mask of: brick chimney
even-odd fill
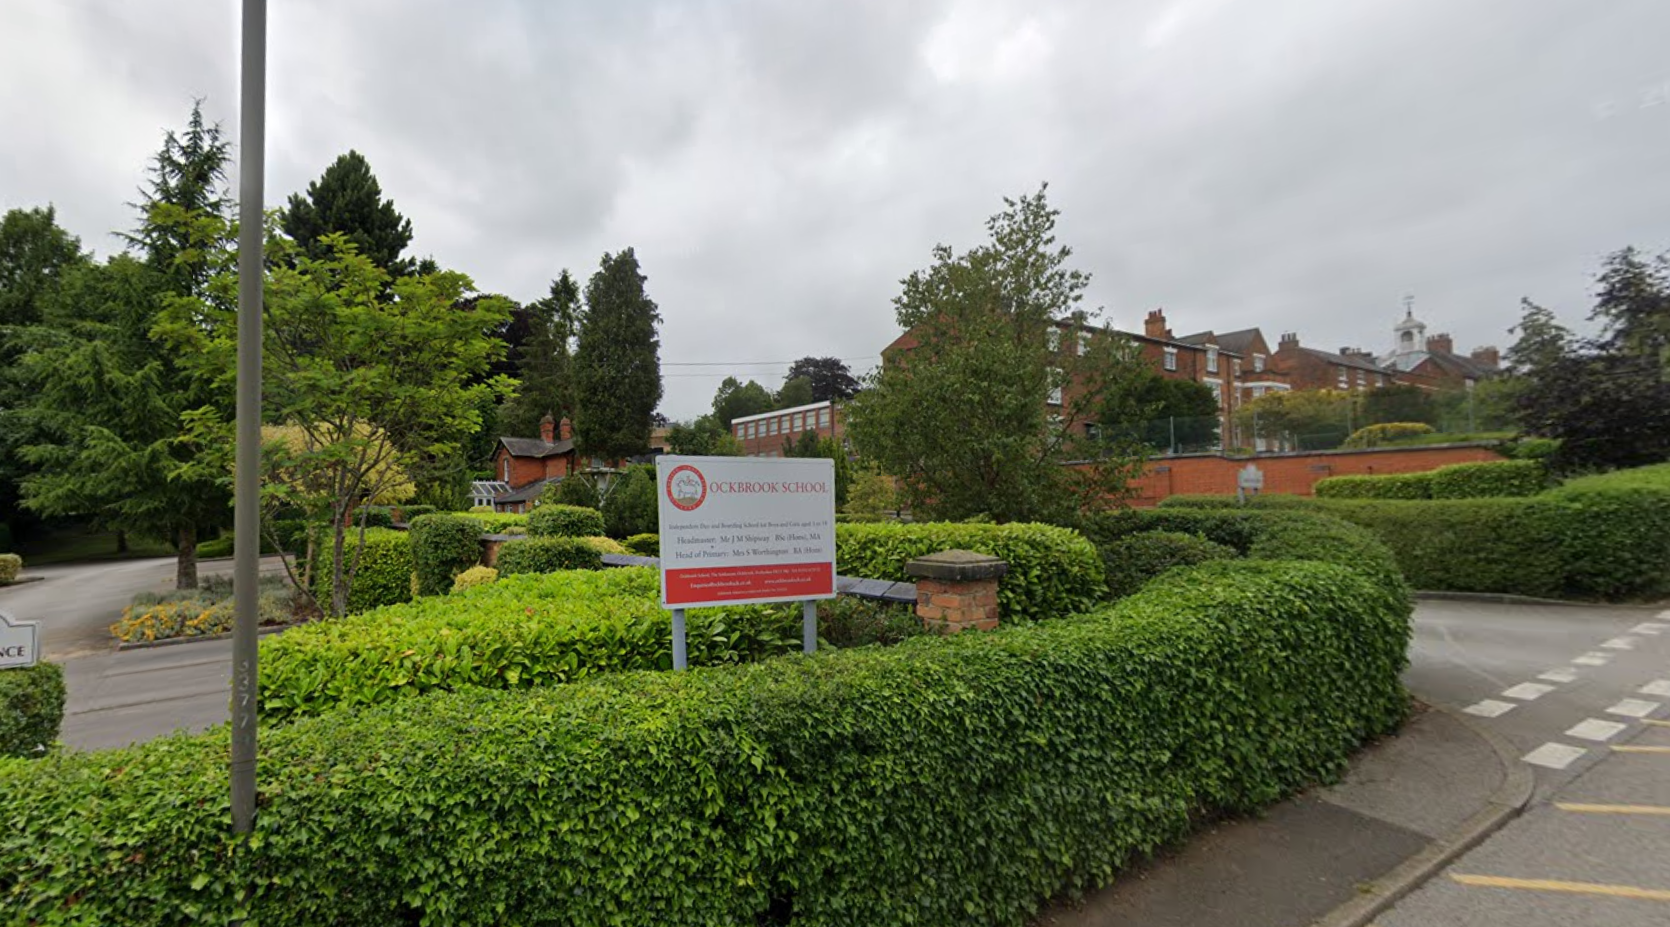
[[[539,422],[541,440],[548,444],[554,443],[555,439],[556,423],[553,417],[548,412]]]
[[[1444,333],[1431,336],[1427,339],[1427,351],[1433,353],[1454,354],[1454,348],[1453,339],[1449,333]]]
[[[1495,346],[1486,346],[1475,349],[1471,354],[1472,360],[1481,365],[1490,368],[1496,368],[1500,366],[1500,352]]]
[[[566,416],[559,422],[558,435],[558,440],[569,440],[573,438],[573,425],[570,419]]]
[[[1157,309],[1149,312],[1145,318],[1144,327],[1144,335],[1150,338],[1169,340],[1173,338],[1171,330],[1167,327],[1163,309]]]
[[[1299,348],[1299,336],[1295,333],[1281,333],[1278,344],[1277,352],[1284,352]]]

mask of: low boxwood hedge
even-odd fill
[[[1094,545],[1071,529],[1039,524],[894,523],[890,524],[837,524],[836,529],[837,570],[841,575],[895,581],[911,581],[903,568],[910,559],[949,549],[964,549],[999,557],[1008,563],[1008,572],[998,585],[1000,612],[1004,621],[1023,621],[1057,617],[1089,610],[1105,597],[1103,562]]]
[[[457,591],[446,598],[427,598],[342,619],[304,626],[262,641],[260,690],[263,716],[281,719],[343,706],[377,703],[424,692],[468,687],[527,688],[565,683],[599,673],[636,669],[671,669],[671,619],[660,605],[658,572],[645,567],[624,569],[515,576]],[[691,665],[735,664],[799,648],[799,617],[793,609],[738,606],[687,611],[687,645]]]
[[[1314,491],[1318,498],[1426,499],[1432,496],[1433,471],[1415,473],[1375,475],[1348,475],[1324,478],[1315,484]]]
[[[20,555],[9,553],[0,553],[0,586],[16,582],[22,570],[23,561]]]
[[[61,666],[50,663],[38,663],[34,666],[0,670],[0,757],[34,757],[40,755],[57,740],[64,709],[65,689]]]
[[[369,527],[364,533],[364,550],[359,554],[346,609],[351,613],[412,600],[412,579],[414,568],[409,531]],[[333,539],[328,528],[318,530],[311,581],[313,593],[320,604],[327,607],[331,600],[332,581],[331,568]],[[343,563],[345,572],[356,563],[356,552],[360,547],[360,530],[350,527],[345,536]]]
[[[598,510],[579,506],[547,503],[540,506],[527,516],[528,533],[535,537],[577,537],[600,536],[606,533],[604,516]]]
[[[1388,545],[1409,583],[1422,590],[1483,592],[1609,600],[1651,599],[1670,595],[1670,463],[1571,480],[1557,488],[1529,497],[1422,501],[1315,499],[1287,496],[1260,496],[1251,502],[1253,508],[1305,509],[1329,514],[1367,528]],[[1234,506],[1234,497],[1178,496],[1162,501],[1162,511]]]
[[[455,576],[480,562],[483,525],[474,517],[445,514],[423,514],[412,519],[410,526],[412,556],[418,595],[443,595],[451,590]]]
[[[539,537],[506,541],[498,552],[494,565],[502,575],[550,573],[567,570],[597,570],[603,568],[602,553],[587,537]]]
[[[0,898],[19,922],[146,925],[241,918],[300,926],[368,923],[634,925],[794,924],[823,927],[1026,923],[1050,897],[1103,885],[1122,868],[1216,814],[1245,813],[1340,773],[1359,744],[1394,728],[1406,710],[1400,678],[1408,635],[1407,603],[1364,575],[1332,564],[1223,561],[1177,570],[1118,604],[1088,615],[965,635],[685,673],[622,673],[525,693],[482,690],[424,696],[297,722],[264,734],[256,838],[242,843],[230,835],[225,728],[115,751],[0,764],[10,826],[0,836]]]
[[[1431,497],[1438,499],[1462,499],[1533,496],[1549,488],[1549,478],[1546,468],[1540,460],[1502,460],[1487,462],[1455,464],[1439,468],[1431,473]]]
[[[638,556],[659,557],[659,535],[655,533],[639,533],[626,538],[622,545],[632,554]]]
[[[1193,534],[1163,530],[1136,533],[1116,540],[1101,548],[1109,596],[1117,598],[1133,594],[1153,578],[1172,568],[1219,559],[1229,559],[1238,556],[1236,549]]]

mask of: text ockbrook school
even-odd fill
[[[777,482],[751,481],[728,481],[709,483],[707,488],[715,494],[793,493],[828,493],[827,484],[821,481]]]

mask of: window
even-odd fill
[[[1339,389],[1348,389],[1350,384],[1348,372],[1341,367],[1338,371],[1337,384]]]
[[[829,427],[830,423],[830,418],[831,412],[829,408],[823,408],[818,411],[817,416],[817,423],[819,427]]]
[[[1091,341],[1091,333],[1087,331],[1081,331],[1078,335],[1078,351],[1081,356],[1088,355]]]
[[[1206,369],[1208,373],[1217,373],[1219,369],[1219,364],[1218,349],[1213,346],[1208,346],[1206,356]]]
[[[1047,330],[1046,339],[1048,350],[1052,352],[1060,351],[1061,331],[1053,326]]]
[[[507,484],[510,480],[511,463],[508,453],[502,460],[502,478]]]
[[[1168,347],[1164,349],[1164,357],[1163,366],[1166,371],[1176,371],[1178,368],[1178,362],[1177,358],[1178,352],[1176,348]]]
[[[1051,382],[1058,385],[1052,385],[1047,398],[1047,402],[1052,405],[1061,405],[1063,400],[1063,392],[1062,388],[1059,384],[1062,379],[1062,371],[1059,369],[1051,369]]]
[[[1265,370],[1266,356],[1262,354],[1253,354],[1253,368],[1255,372],[1262,372]]]
[[[1385,387],[1386,383],[1386,378],[1384,374],[1377,374],[1377,386]]]
[[[779,419],[775,418],[769,420],[768,435],[777,435],[779,432]]]
[[[1233,378],[1239,378],[1241,374],[1241,361],[1238,359],[1232,359],[1231,364],[1231,370]]]
[[[1218,382],[1209,380],[1207,384],[1211,390],[1215,400],[1221,407],[1222,401],[1222,385]]]
[[[792,430],[798,432],[804,430],[805,418],[804,413],[795,413],[792,420]]]
[[[1366,387],[1367,383],[1367,374],[1363,371],[1359,370],[1357,373],[1357,383],[1360,388]]]

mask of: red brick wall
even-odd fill
[[[540,480],[568,475],[571,455],[562,455],[543,458],[511,457],[506,449],[501,446],[495,455],[493,469],[494,479],[507,481],[513,488],[519,488]],[[509,479],[505,479],[504,462],[508,457],[511,463]]]
[[[1255,463],[1264,475],[1264,493],[1313,495],[1315,482],[1330,476],[1421,472],[1456,463],[1493,461],[1503,459],[1494,450],[1483,446],[1454,446],[1438,448],[1388,449],[1264,455],[1237,459],[1206,455],[1159,458],[1151,461],[1135,485],[1137,493],[1129,502],[1136,506],[1151,506],[1167,496],[1182,494],[1210,494],[1233,495],[1237,488],[1237,473],[1249,463]]]

